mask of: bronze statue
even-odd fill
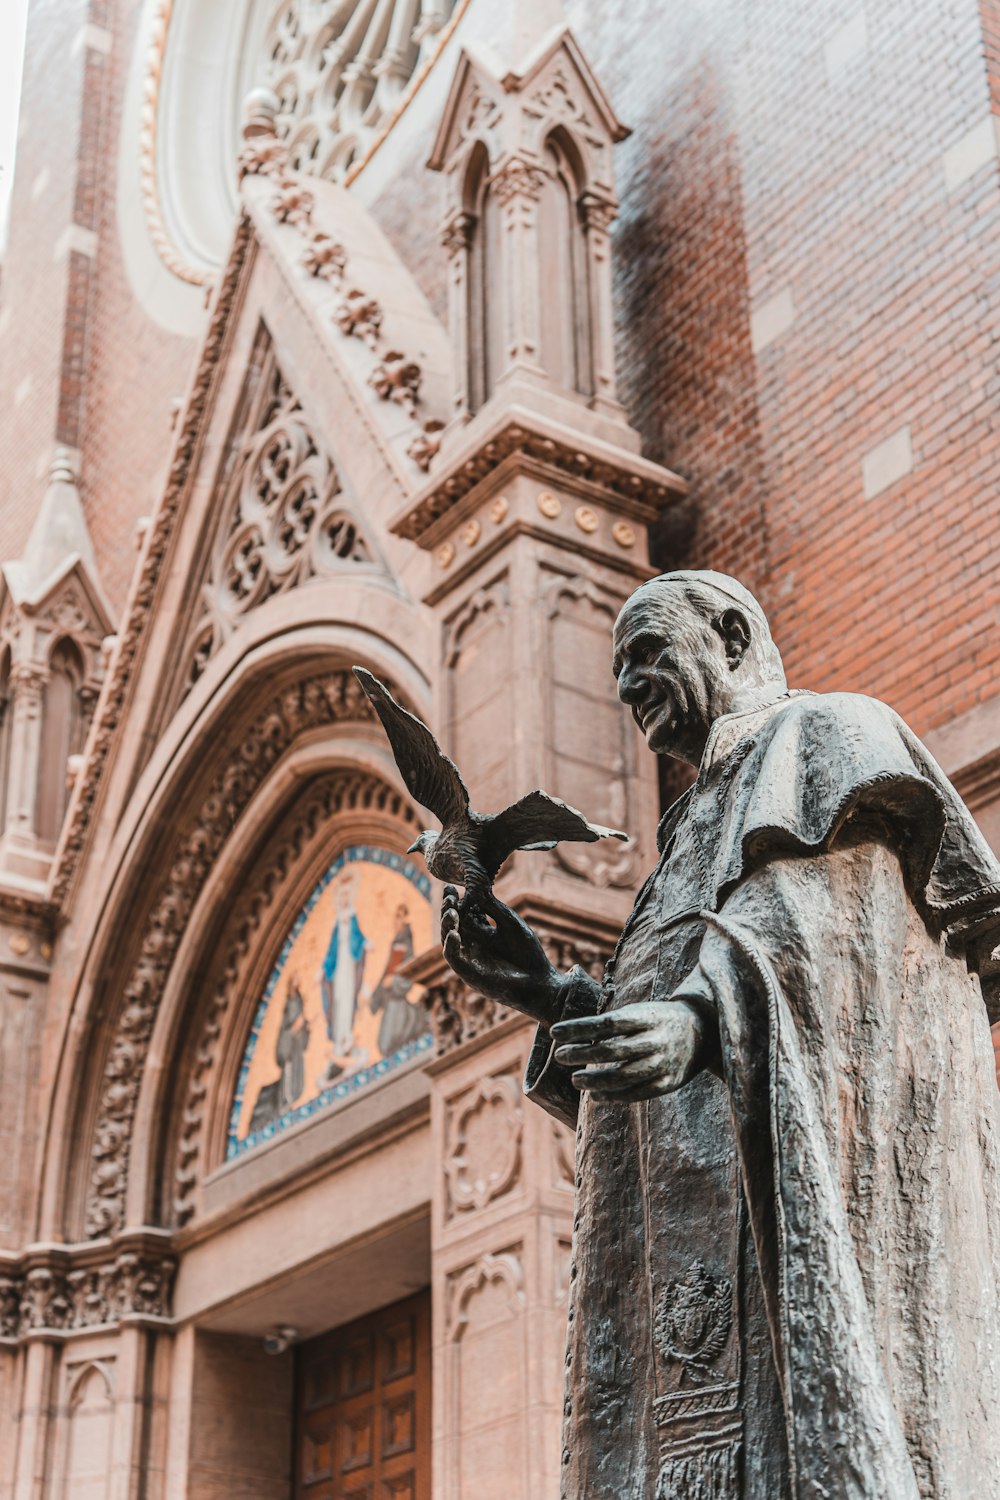
[[[421,852],[431,874],[442,880],[464,884],[468,906],[482,910],[489,906],[493,881],[505,861],[516,850],[552,850],[559,841],[592,842],[604,837],[626,840],[626,833],[589,823],[585,817],[563,801],[536,789],[499,813],[483,815],[470,808],[470,796],[456,765],[441,749],[430,729],[418,718],[398,704],[384,684],[366,669],[356,666],[352,670],[380,718],[403,778],[415,799],[434,813],[443,825],[440,833],[425,829],[407,852]]]
[[[697,766],[697,779],[661,820],[658,864],[641,889],[601,985],[579,970],[558,972],[525,922],[490,895],[487,915],[446,891],[441,932],[447,961],[469,986],[533,1017],[539,1024],[525,1082],[528,1095],[577,1130],[577,1210],[571,1292],[562,1496],[576,1500],[1000,1500],[1000,1119],[985,1000],[994,1005],[987,963],[1000,940],[1000,868],[960,799],[923,746],[889,708],[864,696],[790,691],[762,608],[739,582],[710,572],[671,572],[640,586],[614,625],[617,688],[652,750]]]

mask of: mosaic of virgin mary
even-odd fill
[[[344,849],[317,883],[285,938],[250,1026],[231,1109],[226,1157],[239,1155],[385,1075],[431,1046],[429,1022],[419,988],[408,981],[403,970],[409,959],[432,943],[429,877],[406,856],[366,844]]]

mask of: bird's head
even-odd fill
[[[426,860],[437,841],[439,836],[435,831],[424,830],[407,850],[407,854],[420,853]]]

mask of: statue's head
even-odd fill
[[[760,604],[743,585],[725,575],[709,571],[677,571],[657,576],[637,588],[624,605],[614,627],[614,668],[620,699],[629,706],[651,749],[698,765],[713,721],[720,716],[763,700],[786,687],[782,661]]]

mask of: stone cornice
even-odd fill
[[[0,1253],[0,1347],[38,1339],[59,1341],[99,1330],[110,1330],[126,1324],[156,1327],[172,1327],[171,1296],[176,1263],[169,1233],[145,1226],[111,1238],[83,1244],[35,1244],[16,1256]]]
[[[465,497],[491,476],[505,461],[519,457],[540,463],[600,490],[627,515],[649,523],[663,507],[686,492],[686,482],[677,475],[634,454],[535,415],[521,406],[506,407],[479,437],[448,456],[448,461],[390,526],[393,533],[426,547],[433,547],[442,519],[457,509]]]

